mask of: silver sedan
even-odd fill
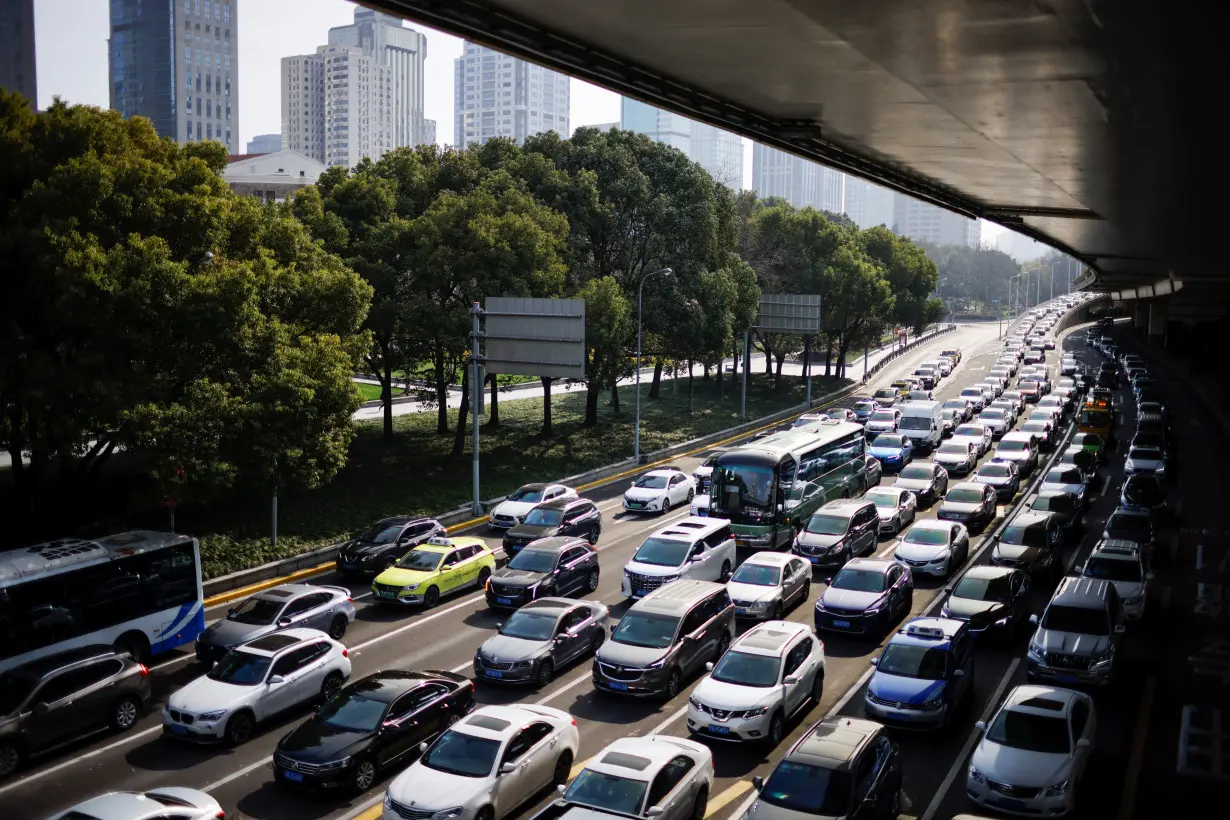
[[[493,682],[547,685],[553,679],[557,671],[597,651],[606,638],[609,609],[598,602],[553,597],[539,599],[517,610],[477,650],[473,664],[476,679]]]

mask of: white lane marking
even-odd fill
[[[0,787],[0,794],[81,763],[144,737],[148,737],[161,732],[163,728],[159,725],[127,736],[112,743],[49,767],[32,773]]]
[[[476,594],[471,595],[444,609],[438,611],[431,615],[419,618],[390,631],[376,636],[368,640],[349,648],[350,654],[355,655],[367,648],[390,638],[431,622],[452,612],[474,604],[481,596]]]
[[[688,709],[687,702],[673,713],[661,721],[648,732],[646,736],[651,736],[659,734],[668,727],[686,714]]]
[[[825,715],[826,719],[834,717],[844,709],[862,687],[867,683],[874,672],[876,668],[869,665],[868,669],[850,686],[842,696]]]
[[[472,669],[473,665],[473,661],[461,664],[454,668],[449,671],[455,673],[460,673],[467,670]]]
[[[934,796],[919,820],[931,820],[939,809],[957,777],[966,764],[973,748],[982,733],[975,726],[963,747]],[[998,685],[980,719],[982,721],[987,721],[999,703],[1005,689],[1020,664],[1020,658],[1014,658]]]
[[[533,705],[544,705],[588,680],[592,677],[592,671],[586,670],[583,674],[579,675],[569,683],[549,694],[535,701]]]
[[[248,774],[262,767],[271,767],[271,762],[267,756],[265,758],[241,768],[222,778],[200,789],[208,793]]]

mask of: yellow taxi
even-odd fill
[[[950,349],[946,349],[941,351],[940,355],[945,357],[952,358],[954,366],[961,361],[962,353],[960,348],[952,348]]]
[[[892,382],[890,386],[898,391],[899,397],[903,399],[907,397],[911,390],[915,389],[915,385],[911,381],[905,380],[899,380]]]
[[[463,589],[474,588],[483,589],[496,567],[495,555],[482,539],[474,537],[452,538],[433,538],[408,552],[391,567],[380,573],[372,583],[373,598],[379,602],[433,608],[442,596]]]

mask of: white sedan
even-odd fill
[[[896,562],[908,567],[913,574],[923,574],[947,578],[967,560],[969,555],[969,534],[965,525],[947,520],[929,519],[916,522],[899,540],[894,550],[893,557]]]
[[[1069,465],[1057,465],[1046,473],[1039,488],[1039,492],[1059,492],[1070,493],[1076,496],[1078,504],[1083,505],[1085,500],[1086,482],[1084,473],[1077,467]]]
[[[499,529],[508,529],[519,524],[529,511],[541,502],[559,498],[578,498],[576,490],[561,484],[549,484],[536,483],[525,485],[509,495],[492,509],[488,517],[488,522],[491,527]]]
[[[907,523],[914,523],[917,512],[917,498],[913,492],[896,487],[879,487],[867,491],[863,496],[863,500],[874,503],[879,517],[879,533],[898,534]]]
[[[1058,817],[1067,815],[1074,809],[1079,785],[1091,755],[1096,728],[1096,717],[1092,698],[1082,692],[1050,686],[1022,685],[1012,690],[989,724],[979,721],[975,726],[984,733],[971,758],[967,774],[967,793],[979,805],[1021,815]]]
[[[624,510],[636,512],[659,512],[664,514],[677,505],[690,505],[696,494],[694,480],[677,468],[664,468],[649,471],[637,478],[625,493],[623,499]]]
[[[960,425],[956,428],[950,442],[968,442],[976,445],[979,458],[984,455],[990,450],[993,443],[993,433],[989,426],[974,422]]]
[[[976,445],[965,437],[959,440],[954,439],[946,442],[937,449],[932,458],[936,463],[941,465],[952,474],[961,475],[966,475],[974,469],[978,460],[978,451]]]
[[[797,604],[806,602],[809,598],[812,573],[811,564],[798,556],[774,551],[755,552],[739,565],[726,585],[728,594],[735,606],[738,618],[779,620],[787,610]]]
[[[560,787],[564,804],[577,804],[639,817],[656,817],[665,820],[686,820],[705,817],[708,796],[712,791],[714,777],[713,756],[709,748],[695,741],[662,735],[651,735],[647,737],[626,737],[616,740],[592,758],[566,789]],[[658,783],[671,784],[662,790],[657,787]]]
[[[110,820],[216,820],[225,816],[218,801],[206,793],[195,789],[180,787],[160,787],[142,793],[130,792],[113,792],[92,798],[52,817],[51,820],[80,820],[84,818],[106,818]]]
[[[200,742],[224,742],[238,746],[248,740],[257,724],[273,716],[313,700],[326,700],[338,692],[351,674],[351,664],[344,646],[316,629],[294,628],[261,637],[232,649],[205,675],[194,680],[172,693],[161,713],[165,736]]]
[[[566,783],[580,745],[575,721],[568,712],[546,706],[513,704],[482,706],[442,733],[423,753],[420,758],[390,783],[383,805],[382,820],[400,820],[407,817],[435,817],[452,820],[499,820],[515,811],[545,788]]]

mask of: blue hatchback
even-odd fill
[[[880,461],[884,469],[900,470],[912,459],[913,445],[910,437],[897,433],[880,433],[871,443],[868,449],[868,454]]]
[[[972,637],[966,622],[946,618],[920,617],[908,621],[890,640],[879,657],[872,661],[876,668],[867,685],[864,704],[867,716],[885,723],[905,728],[927,729],[947,726],[961,702],[973,689]]]

